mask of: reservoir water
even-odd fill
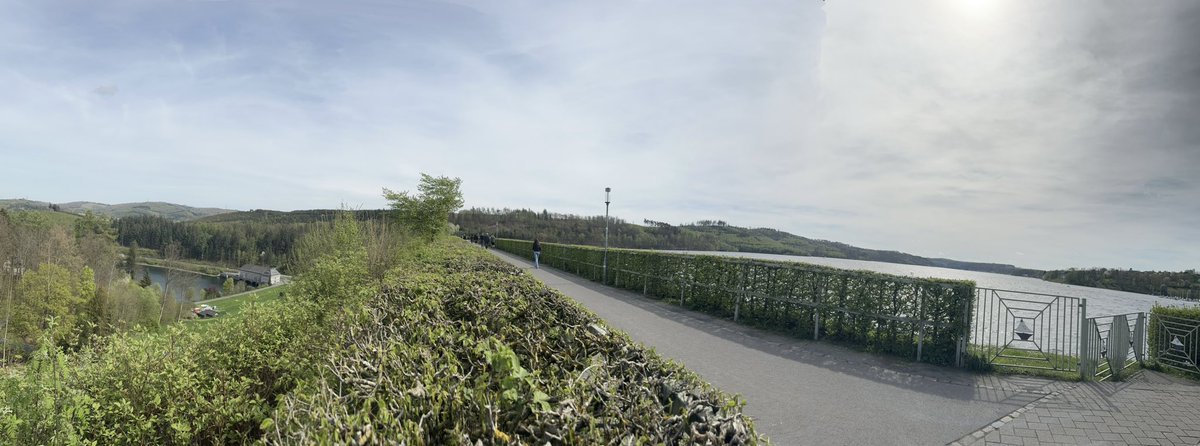
[[[176,299],[184,300],[186,296],[186,290],[190,289],[193,299],[198,300],[203,299],[204,294],[204,290],[211,287],[220,290],[223,281],[218,277],[177,271],[179,279],[181,283],[172,287],[172,293]],[[161,288],[166,286],[168,270],[162,267],[141,265],[141,269],[148,272],[152,283],[159,286]],[[134,280],[141,280],[140,273]]]

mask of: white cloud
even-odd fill
[[[58,201],[164,200],[204,206],[287,209],[383,205],[379,188],[411,189],[421,172],[463,177],[468,206],[517,207],[600,214],[604,186],[614,187],[613,214],[631,221],[718,219],[873,247],[1038,267],[1085,265],[1191,268],[1200,258],[1184,249],[1200,226],[1197,169],[1194,76],[1196,47],[1184,44],[1197,9],[1179,1],[1152,7],[1049,2],[1019,7],[1003,1],[864,2],[437,2],[113,2],[101,4],[0,1],[0,116],[0,194]]]

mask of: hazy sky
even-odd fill
[[[1177,270],[1200,267],[1200,2],[1191,0],[1141,2],[980,0],[524,2],[378,1],[0,1],[0,198],[98,202],[167,201],[198,206],[281,209],[384,206],[380,188],[413,189],[420,172],[461,177],[468,206],[526,208],[595,215],[603,213],[603,187],[614,188],[612,214],[633,222],[721,219],[740,226],[764,226],[871,248],[1040,268],[1106,266]]]

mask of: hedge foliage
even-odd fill
[[[344,334],[326,362],[324,376],[285,398],[276,413],[268,444],[460,444],[758,444],[752,424],[739,413],[743,403],[712,388],[690,372],[633,343],[626,335],[607,329],[599,318],[517,269],[462,243],[419,252],[414,263],[389,277],[383,292],[371,299],[355,316],[341,321],[335,331]]]
[[[807,264],[637,250],[609,249],[607,284],[678,303],[686,307],[720,317],[735,318],[739,322],[811,338],[818,323],[818,338],[836,340],[875,351],[916,359],[919,343],[922,361],[938,364],[953,364],[960,340],[965,344],[974,294],[973,282],[903,277],[864,271],[853,271]],[[603,281],[604,249],[595,247],[542,243],[542,263],[594,281]],[[532,257],[532,242],[500,238],[496,243],[497,248],[525,257]]]
[[[1155,305],[1151,311],[1147,333],[1148,357],[1162,365],[1169,365],[1195,378],[1200,378],[1200,372],[1197,368],[1200,361],[1200,307],[1161,306]],[[1171,350],[1170,344],[1177,337],[1182,345],[1181,349]]]
[[[160,332],[129,332],[73,353],[45,347],[20,369],[0,370],[0,445],[356,444],[360,445],[637,444],[764,444],[740,409],[744,403],[711,387],[690,372],[605,327],[601,320],[512,266],[456,240],[440,240],[405,253],[382,283],[371,279],[364,252],[357,248],[341,246],[309,268],[281,301],[244,308],[238,315],[194,325],[178,325]]]

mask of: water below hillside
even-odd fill
[[[181,273],[182,280],[182,284],[173,288],[172,293],[176,299],[185,300],[186,290],[190,289],[192,298],[196,300],[203,299],[204,294],[204,290],[211,287],[220,290],[222,283],[221,279],[215,276],[209,276],[197,274]],[[152,283],[165,288],[167,273],[167,269],[155,266],[141,266],[141,268],[149,273]],[[140,276],[135,279],[141,279]]]
[[[1200,303],[1158,296],[1056,283],[1034,278],[924,266],[832,258],[732,252],[688,251],[677,251],[691,254],[725,256],[808,263],[853,270],[864,270],[903,276],[965,280],[974,281],[978,287],[1083,298],[1087,299],[1087,313],[1090,317],[1141,312],[1149,312],[1153,305],[1171,305],[1194,306]]]

